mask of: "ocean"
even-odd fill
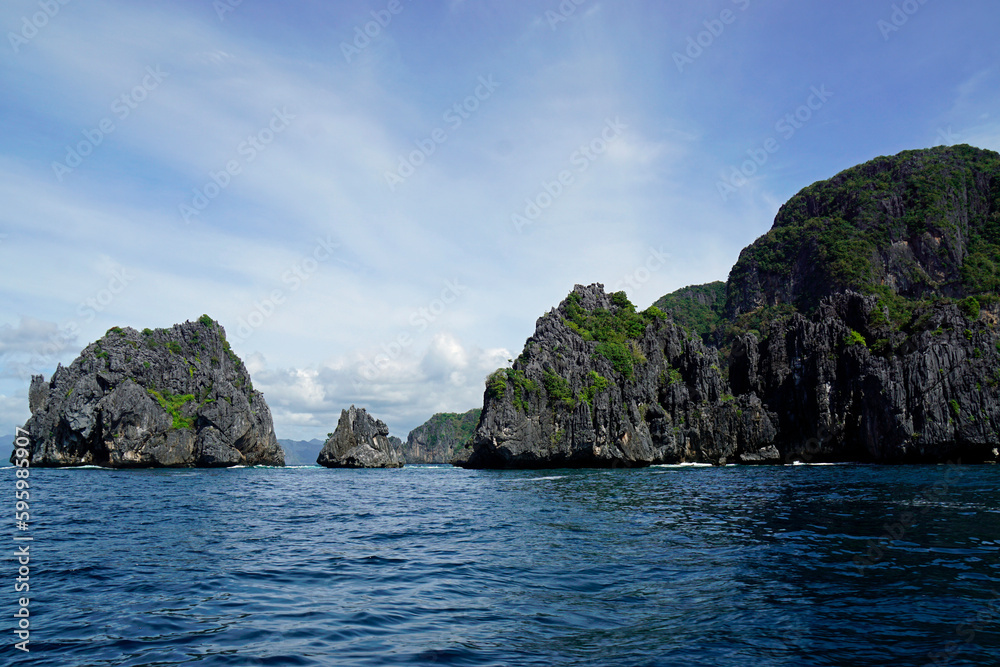
[[[331,470],[313,467],[194,470],[31,469],[30,525],[20,532],[11,520],[4,569],[7,617],[2,663],[56,666],[288,665],[292,666],[439,665],[767,666],[772,665],[1000,665],[1000,466],[801,466],[780,467],[656,467],[634,470],[469,471],[445,466],[409,466],[400,470]],[[14,593],[17,546],[30,545],[30,592]],[[18,599],[29,595],[29,654],[15,648]],[[13,515],[15,475],[10,467],[3,474]]]

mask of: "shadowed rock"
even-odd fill
[[[87,347],[69,367],[59,366],[48,383],[42,376],[34,376],[28,393],[32,415],[24,427],[30,434],[31,466],[182,467],[221,467],[239,465],[284,465],[283,453],[275,438],[270,411],[261,393],[254,390],[246,367],[230,348],[222,327],[206,316],[166,329],[140,331],[115,327],[99,340]]]
[[[359,409],[352,405],[348,411],[343,409],[336,429],[324,445],[317,460],[317,464],[331,468],[395,468],[403,466],[402,457],[391,444],[388,437],[389,431],[385,423],[369,415],[363,408]]]

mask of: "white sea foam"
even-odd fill
[[[686,462],[675,464],[655,464],[648,467],[654,468],[674,468],[697,467],[714,467],[714,465],[709,463]]]

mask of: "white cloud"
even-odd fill
[[[323,365],[304,368],[269,368],[262,356],[254,355],[247,363],[253,374],[254,386],[263,392],[272,412],[279,437],[303,438],[324,435],[335,427],[341,410],[353,404],[365,408],[388,424],[394,435],[405,438],[409,431],[438,411],[464,411],[481,405],[485,377],[496,368],[504,366],[511,355],[507,349],[482,349],[472,345],[464,345],[450,333],[443,332],[433,337],[421,350],[408,350],[393,359],[374,376],[366,372],[368,360],[358,355],[331,360]]]
[[[0,395],[0,434],[10,434],[14,433],[17,426],[23,426],[30,416],[28,406],[27,389],[11,395]],[[10,451],[3,447],[0,447],[0,451]]]

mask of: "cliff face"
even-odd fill
[[[774,437],[774,427],[759,400],[752,396],[737,399],[730,395],[722,377],[717,353],[655,312],[638,314],[622,294],[608,295],[600,284],[577,287],[559,307],[538,320],[535,333],[511,368],[498,371],[487,380],[483,411],[473,439],[473,451],[463,467],[508,467],[639,466],[660,462],[739,460],[767,460],[779,456],[769,446]]]
[[[275,438],[270,411],[261,393],[254,390],[247,369],[226,343],[224,329],[205,315],[197,321],[176,325],[171,329],[143,330],[113,328],[100,340],[88,346],[69,367],[59,367],[47,383],[42,376],[34,376],[29,392],[31,417],[24,427],[31,435],[31,466],[169,467],[174,466],[217,467],[239,465],[284,465],[283,453]]]
[[[770,231],[744,250],[729,276],[726,315],[731,319],[764,306],[792,305],[805,312],[812,312],[824,297],[849,289],[863,293],[879,294],[893,302],[937,296],[960,298],[968,294],[997,293],[1000,282],[1000,154],[964,145],[906,152],[890,157],[881,157],[803,189],[781,208]]]
[[[600,285],[577,287],[557,309],[542,317],[513,367],[490,375],[470,457],[456,463],[470,467],[625,466],[683,461],[769,463],[796,461],[996,461],[1000,452],[1000,298],[1000,154],[963,146],[909,152],[872,161],[802,191],[780,210],[772,230],[744,251],[726,282],[681,289],[638,314],[622,292],[608,296]]]
[[[317,461],[319,465],[332,468],[395,468],[403,466],[403,461],[388,439],[389,430],[385,423],[372,417],[363,409],[359,409],[352,405],[349,410],[342,410],[337,427],[320,452]]]
[[[976,312],[951,304],[932,305],[905,329],[894,328],[875,297],[849,292],[824,299],[814,319],[797,314],[773,325],[762,342],[751,333],[741,337],[730,367],[730,379],[735,395],[759,397],[772,413],[779,432],[774,442],[785,460],[903,462],[937,462],[960,459],[964,462],[997,461],[1000,444],[1000,343],[997,307]]]
[[[473,437],[482,410],[477,408],[461,414],[453,413],[437,413],[422,425],[410,431],[402,450],[407,463],[427,464],[436,463],[449,463],[464,449],[464,445]]]
[[[472,468],[614,467],[683,462],[784,463],[794,461],[868,461],[872,462],[995,461],[1000,457],[1000,308],[992,306],[973,313],[966,305],[942,304],[927,307],[908,328],[896,329],[875,297],[846,292],[824,299],[812,319],[797,313],[771,324],[763,341],[751,332],[741,335],[733,346],[725,379],[717,350],[657,314],[650,314],[639,336],[627,340],[628,359],[608,359],[602,344],[572,328],[569,310],[575,301],[589,311],[588,319],[623,312],[598,284],[586,288],[579,286],[559,308],[542,317],[512,369],[500,369],[487,380],[483,411],[469,458],[455,463]]]

